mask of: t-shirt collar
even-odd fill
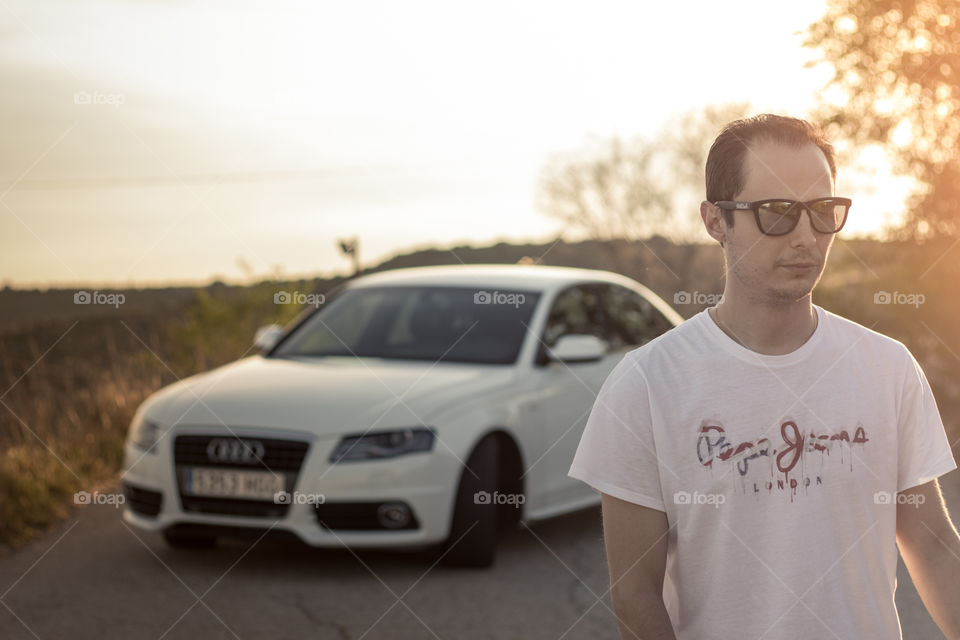
[[[788,354],[776,355],[760,354],[745,347],[726,334],[715,322],[706,308],[694,317],[707,333],[710,341],[734,356],[746,362],[760,366],[771,367],[779,367],[795,364],[804,360],[813,352],[822,339],[825,329],[827,314],[818,306],[813,304],[818,317],[816,329],[804,344]]]

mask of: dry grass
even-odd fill
[[[165,305],[161,312],[117,309],[98,317],[63,318],[70,304],[50,307],[53,320],[0,333],[0,546],[18,545],[70,513],[75,491],[89,490],[115,478],[122,463],[122,443],[136,407],[150,393],[178,379],[228,362],[248,353],[254,330],[264,324],[289,321],[298,309],[273,305],[273,293],[280,289],[328,292],[339,280],[279,284],[266,283],[242,289],[212,288],[197,291],[191,304]],[[904,342],[919,359],[934,389],[956,455],[960,437],[960,300],[955,283],[960,275],[960,250],[945,243],[923,246],[850,241],[838,242],[814,301],[828,309]],[[525,255],[548,254],[548,263],[618,270],[647,284],[670,303],[675,291],[719,292],[722,288],[722,267],[719,250],[712,246],[678,247],[656,239],[643,244],[560,244],[539,247],[498,245],[489,261],[513,262]],[[923,293],[925,300],[919,307],[873,304],[875,292]],[[433,262],[456,261],[448,252],[429,254]],[[677,310],[687,318],[703,308],[685,304]],[[481,250],[472,250],[466,261],[485,261]]]
[[[124,316],[122,308],[113,315],[45,323],[0,335],[0,389],[5,390],[0,407],[0,545],[16,546],[70,513],[75,492],[82,490],[90,491],[115,477],[122,464],[123,441],[136,408],[150,393],[177,380],[248,354],[255,329],[263,324],[288,321],[297,309],[274,306],[272,295],[278,285],[262,285],[239,291],[212,293],[200,289],[192,302],[173,315]]]

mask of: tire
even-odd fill
[[[167,530],[162,534],[168,546],[178,549],[207,549],[215,547],[216,543],[216,538],[212,536],[171,531]]]
[[[497,541],[498,521],[498,507],[490,501],[478,503],[474,495],[483,490],[490,497],[497,488],[499,447],[498,442],[494,437],[487,437],[478,444],[467,461],[467,466],[473,473],[466,469],[462,472],[455,501],[450,535],[443,546],[444,551],[443,562],[450,566],[474,567],[479,568],[492,566],[494,560]]]

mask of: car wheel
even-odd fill
[[[173,531],[165,531],[163,535],[166,542],[170,547],[180,549],[194,549],[211,548],[216,545],[216,538],[212,536],[186,533]]]
[[[497,487],[499,446],[496,438],[486,437],[473,451],[467,462],[467,466],[473,473],[466,469],[462,472],[455,501],[451,531],[444,547],[446,554],[442,557],[445,564],[453,566],[486,567],[493,564],[497,539],[497,505],[492,503],[492,496]],[[487,499],[477,499],[478,492],[485,492]]]

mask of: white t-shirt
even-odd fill
[[[927,482],[956,467],[932,392],[919,365],[903,344],[815,306],[819,319],[814,335],[792,353],[774,356],[755,353],[729,338],[704,311],[645,345],[626,354],[601,387],[568,474],[599,491],[630,502],[666,512],[669,526],[664,600],[678,639],[786,638],[900,639],[900,627],[894,600],[896,585],[896,492]]]

